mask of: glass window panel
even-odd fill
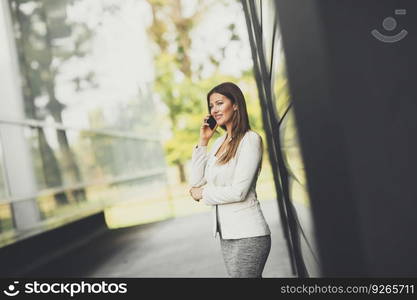
[[[28,144],[31,155],[37,189],[36,193],[24,201],[36,201],[45,228],[58,226],[66,223],[103,210],[107,207],[116,207],[120,202],[128,201],[136,211],[137,219],[130,215],[129,224],[160,220],[172,216],[172,212],[167,187],[164,155],[161,142],[136,138],[82,131],[56,129],[52,127],[24,127],[24,137]],[[5,231],[13,226],[11,210],[8,204],[1,207],[0,216],[0,230]],[[126,224],[113,218],[111,224]],[[126,208],[129,214],[133,211]]]
[[[142,221],[169,216],[169,198],[167,194],[164,153],[160,142],[135,138],[130,135],[137,133],[143,136],[156,136],[158,132],[152,86],[154,74],[145,24],[140,24],[148,12],[146,2],[133,0],[80,1],[66,0],[9,0],[23,89],[25,114],[26,118],[45,122],[41,124],[61,123],[69,129],[58,129],[53,126],[24,126],[24,137],[30,150],[36,182],[36,193],[24,201],[35,201],[39,208],[44,225],[54,227],[82,217],[124,200],[131,202],[146,203],[148,213],[154,213],[154,217],[150,219],[143,209],[138,208],[137,214]],[[0,208],[0,226],[3,231],[12,216],[10,206],[5,205]],[[4,178],[0,173],[0,197],[7,196]],[[112,130],[108,132],[85,131],[76,128],[86,128]],[[0,150],[0,170],[2,170],[2,159]],[[144,177],[145,171],[151,174]],[[155,210],[160,204],[160,211]]]
[[[61,0],[48,1],[34,0],[9,0],[19,52],[19,57],[24,86],[25,108],[27,117],[42,120],[54,121],[68,126],[121,129],[139,132],[143,126],[147,127],[153,111],[148,108],[154,104],[148,86],[153,77],[152,59],[145,29],[141,21],[148,12],[145,2],[133,0],[83,1]]]
[[[93,182],[116,179],[120,177],[133,176],[148,171],[165,168],[165,161],[161,143],[157,141],[145,140],[136,138],[98,134],[91,132],[79,132],[72,130],[60,130],[52,128],[44,128],[39,127],[25,130],[30,144],[34,163],[35,172],[39,190],[53,188],[68,187],[81,184],[87,185]]]
[[[167,188],[167,182],[165,174],[156,174],[158,175],[130,179],[118,182],[98,184],[94,184],[81,189],[70,190],[54,194],[50,194],[40,195],[37,200],[41,214],[42,220],[46,220],[55,217],[57,222],[64,222],[71,218],[75,219],[101,210],[105,207],[106,217],[110,227],[117,227],[145,223],[172,217],[173,213]],[[66,199],[66,203],[62,203],[62,199]],[[122,211],[124,215],[120,215]]]
[[[274,59],[275,71],[274,77],[273,88],[275,99],[275,103],[278,115],[280,120],[282,119],[289,108],[291,103],[290,98],[287,76],[286,71],[285,60],[283,52],[281,46],[280,42],[277,41],[275,47]]]
[[[274,1],[270,0],[261,0],[262,12],[262,32],[264,44],[264,49],[267,65],[270,66],[272,62],[272,56],[273,46],[274,38],[273,40],[275,16]],[[269,71],[269,66],[268,69]]]
[[[61,193],[51,194],[41,195],[37,197],[37,200],[42,219],[44,220],[50,218],[54,216],[59,215],[59,213],[62,213],[63,208],[64,208],[69,205],[70,201],[65,192],[59,192]]]
[[[167,182],[164,174],[124,182],[117,185],[120,201],[115,201],[106,207],[105,214],[107,224],[111,228],[116,228],[124,226],[128,226],[162,220],[171,217],[175,214],[166,185]]]
[[[27,128],[26,133],[27,138],[30,145],[35,171],[35,175],[39,190],[51,188],[59,188],[63,186],[80,182],[81,178],[78,174],[78,167],[73,154],[69,145],[67,136],[65,131],[52,128],[35,127],[31,129]]]
[[[117,177],[131,175],[146,171],[152,170],[165,167],[164,158],[160,142],[129,138],[113,137],[105,135],[95,135],[89,137],[89,141],[83,142],[90,145],[92,154],[89,158],[88,164],[82,164],[85,173],[95,168],[95,172],[101,174],[103,178]],[[79,160],[83,159],[85,148],[79,154]]]
[[[279,34],[279,30],[277,30],[277,36],[275,40],[274,51],[273,82],[273,89],[275,100],[275,104],[279,120],[281,120],[280,129],[281,148],[285,165],[288,172],[288,179],[290,199],[292,201],[297,213],[299,224],[308,239],[300,238],[301,243],[302,253],[308,271],[312,277],[317,276],[319,271],[313,224],[311,217],[311,212],[310,203],[307,186],[307,180],[299,142],[297,129],[293,109],[291,105],[291,99],[286,70],[286,64]]]
[[[280,45],[276,45],[275,50],[276,51],[275,56],[277,60],[275,71],[274,92],[277,111],[280,120],[282,120],[280,127],[280,134],[283,156],[284,154],[284,160],[289,173],[289,180],[291,199],[306,204],[310,203],[309,202],[304,166],[301,154],[301,150],[299,145],[298,136],[293,110],[290,106],[291,102],[285,65],[285,61],[282,49]]]
[[[7,231],[8,231],[14,228],[13,218],[12,211],[10,204],[0,204],[0,233]]]
[[[8,196],[7,191],[7,189],[5,177],[5,172],[3,162],[2,143],[1,145],[2,141],[0,139],[0,200],[7,197]]]

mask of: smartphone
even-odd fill
[[[212,131],[215,127],[217,123],[213,116],[209,115],[211,116],[207,119],[207,123],[209,124],[210,129],[212,129]]]

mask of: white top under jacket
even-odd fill
[[[207,153],[207,146],[196,146],[193,151],[192,156],[190,182],[191,187],[203,187],[202,200],[208,205],[213,206],[213,234],[216,238],[217,230],[217,221],[219,222],[222,236],[223,239],[236,239],[267,235],[271,233],[263,215],[256,193],[256,182],[259,174],[261,159],[262,158],[261,137],[253,131],[249,130],[242,139],[238,147],[235,157],[231,159],[228,163],[221,165],[216,164],[217,158],[215,155],[225,139],[226,134],[216,139],[209,153]],[[218,210],[219,220],[217,220],[216,205]]]

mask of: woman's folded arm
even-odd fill
[[[208,157],[207,150],[207,146],[203,146],[197,145],[193,150],[191,164],[191,168],[189,182],[190,187],[200,187],[206,184],[207,182],[205,178],[205,168],[207,163]]]

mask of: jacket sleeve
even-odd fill
[[[247,194],[254,180],[256,179],[262,156],[261,137],[256,134],[247,135],[242,139],[235,168],[232,183],[230,186],[217,186],[209,184],[204,187],[202,192],[203,200],[207,205],[213,205],[230,203],[235,202],[239,202],[245,200]]]
[[[192,155],[191,163],[191,167],[189,183],[190,187],[200,187],[206,184],[207,182],[205,178],[205,170],[208,158],[207,150],[207,146],[200,146],[198,145],[194,147]]]

